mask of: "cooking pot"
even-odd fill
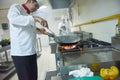
[[[54,32],[53,34],[52,30],[51,33],[47,32],[47,35],[50,37],[54,38],[55,42],[58,42],[56,43],[63,45],[61,44],[65,45],[66,43],[66,45],[75,44],[79,42],[80,42],[81,38],[75,34],[72,33],[67,35],[56,36]]]

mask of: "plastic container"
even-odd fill
[[[120,36],[120,25],[118,23],[116,26],[116,36]]]
[[[72,78],[68,80],[104,80],[102,77],[98,76],[94,76],[92,77],[88,77],[76,78]]]
[[[56,57],[57,63],[57,67],[60,72],[60,56],[58,56]]]

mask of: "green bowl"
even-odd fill
[[[104,80],[102,77],[98,76],[93,76],[92,77],[88,77],[76,78],[72,78],[68,80]]]

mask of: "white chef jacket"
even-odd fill
[[[11,47],[11,55],[16,56],[25,56],[32,55],[36,53],[35,49],[36,39],[36,34],[35,21],[31,15],[26,13],[26,11],[21,5],[17,4],[13,4],[10,8],[8,12],[8,15],[7,16],[9,21],[10,27],[10,31]]]

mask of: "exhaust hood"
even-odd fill
[[[49,0],[50,3],[53,9],[68,8],[69,7],[72,1],[73,0]]]

